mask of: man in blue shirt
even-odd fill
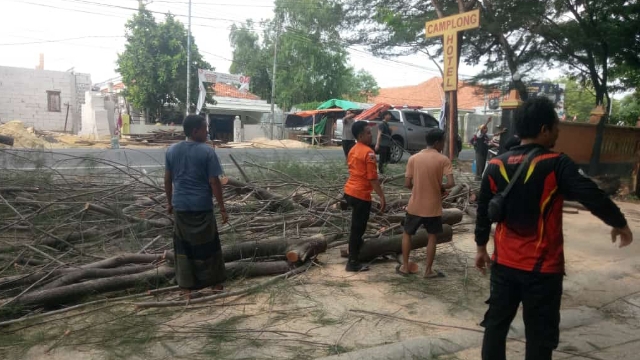
[[[174,248],[176,259],[176,279],[179,286],[189,298],[190,291],[210,287],[221,291],[226,278],[225,269],[213,206],[212,198],[216,197],[223,223],[229,220],[225,209],[222,192],[222,187],[219,177],[223,174],[222,169],[214,149],[207,145],[207,122],[202,116],[190,115],[185,118],[183,125],[187,140],[171,146],[166,153],[165,170],[165,188],[168,204],[168,212],[174,215],[175,220],[174,231]]]

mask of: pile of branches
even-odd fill
[[[172,241],[173,218],[166,211],[166,197],[158,177],[125,165],[90,158],[92,163],[114,168],[109,170],[63,173],[44,167],[34,170],[2,170],[0,184],[0,316],[6,320],[40,312],[47,312],[76,303],[99,299],[152,294],[177,289],[172,283],[174,276]],[[241,166],[236,163],[241,180],[230,177],[224,186],[224,195],[230,223],[218,226],[222,240],[225,265],[230,278],[244,278],[261,276],[288,276],[307,269],[319,254],[330,248],[347,244],[351,214],[343,208],[341,191],[344,181],[310,183],[299,180],[288,174],[254,163],[245,162],[244,166],[267,173],[261,180],[252,181]],[[387,211],[383,214],[373,211],[361,257],[365,261],[401,252],[401,224],[410,192],[402,187],[402,175],[387,179],[385,186],[389,201]],[[454,188],[446,197],[445,230],[439,237],[439,242],[452,241],[452,225],[460,223],[473,189],[464,183]],[[426,247],[426,236],[418,235],[414,241],[414,247]],[[140,306],[170,306],[181,303],[174,301],[169,303],[141,303]],[[206,300],[227,295],[219,294],[202,298]]]
[[[148,134],[141,134],[131,135],[130,138],[131,142],[135,143],[144,144],[171,144],[179,142],[184,140],[185,138],[184,132],[181,130],[155,130]]]

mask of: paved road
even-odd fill
[[[129,166],[150,171],[162,168],[166,149],[149,148],[151,149],[121,149],[117,150],[87,149],[57,149],[45,152],[41,152],[33,150],[20,150],[16,149],[0,151],[0,168],[33,169],[39,164],[55,168],[59,170],[71,170],[91,168],[96,169],[108,169],[114,165]],[[286,161],[293,162],[298,161],[309,163],[331,161],[341,161],[344,157],[341,149],[215,149],[225,169],[234,166],[229,156],[230,154],[239,162],[246,160],[264,164]],[[463,150],[460,157],[463,160],[470,160],[474,157],[472,150]],[[404,161],[409,156],[405,153]]]

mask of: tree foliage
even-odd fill
[[[122,80],[126,87],[125,96],[134,107],[143,111],[148,111],[150,116],[161,119],[166,105],[178,107],[183,114],[186,109],[187,32],[183,24],[179,22],[171,15],[166,16],[164,22],[157,23],[152,15],[142,4],[138,12],[126,24],[125,36],[127,41],[124,52],[118,55],[116,71],[122,75]],[[212,69],[211,65],[204,61],[198,49],[192,36],[191,38],[191,61],[190,102],[191,107],[197,99],[198,89],[198,69]],[[213,101],[209,94],[208,101]]]
[[[585,122],[589,120],[590,113],[593,110],[596,96],[593,88],[585,85],[574,79],[568,78],[563,78],[556,81],[558,83],[565,84],[564,95],[564,105],[567,121],[571,121],[575,117],[577,122]]]
[[[637,91],[634,93],[626,96],[621,100],[619,110],[614,115],[615,121],[619,121],[629,126],[636,126],[637,122],[640,121],[640,93]]]
[[[251,91],[262,98],[270,99],[274,48],[277,40],[277,64],[275,102],[284,109],[296,104],[327,100],[333,98],[347,98],[353,100],[361,100],[378,91],[377,84],[371,75],[361,71],[356,73],[348,64],[348,53],[339,31],[340,25],[344,18],[342,6],[338,2],[327,0],[276,0],[275,19],[257,24],[250,21],[240,26],[233,25],[229,36],[233,51],[233,62],[230,69],[231,73],[240,73],[251,76]]]

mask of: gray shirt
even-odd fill
[[[212,192],[209,182],[210,178],[217,177],[223,174],[219,160],[213,148],[204,143],[188,141],[184,141],[173,145],[166,151],[165,167],[171,174],[174,189],[172,198],[173,206],[176,211],[208,211],[213,209]]]
[[[342,140],[355,140],[355,138],[353,135],[352,130],[352,126],[355,121],[354,117],[349,119],[342,119],[343,128],[342,131]]]

